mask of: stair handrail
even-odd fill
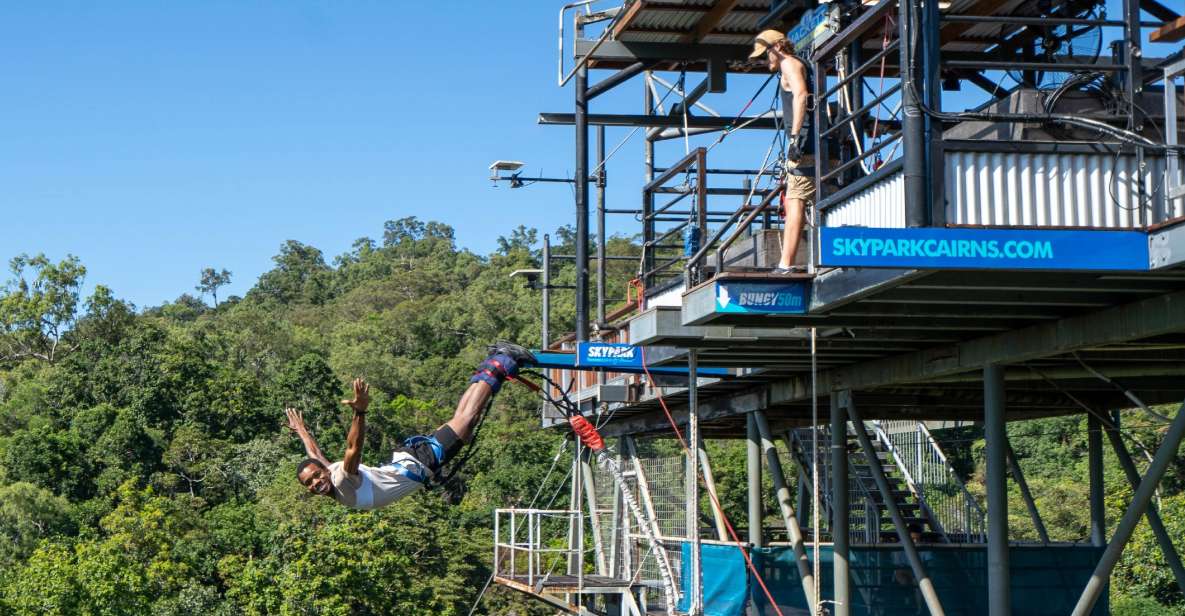
[[[758,215],[766,211],[770,206],[785,190],[785,184],[779,184],[777,188],[767,193],[763,199],[755,206],[747,202],[742,203],[737,209],[698,250],[685,262],[685,269],[689,272],[696,269],[702,269],[702,263],[708,252],[715,249],[716,255],[716,264],[718,271],[724,271],[724,253],[754,221]],[[724,233],[735,226],[735,231],[725,240],[717,245]],[[738,224],[737,219],[746,211],[750,213]]]
[[[828,514],[827,519],[828,525],[831,525],[833,507],[832,498],[832,490],[830,486],[832,471],[829,457],[822,457],[824,467],[828,472],[820,472],[822,497],[823,504]],[[857,476],[857,481],[849,481],[848,485],[856,484],[866,508],[870,505],[879,511],[876,501],[866,485]],[[799,432],[810,428],[799,428],[786,431],[791,440],[798,444],[797,451],[805,452],[806,441],[800,437]],[[800,464],[810,471],[812,457],[802,456],[797,456]],[[879,542],[880,531],[878,527],[872,543]],[[820,433],[830,435],[830,430],[825,428],[820,430]],[[791,455],[795,455],[795,447],[790,447]],[[849,498],[849,507],[853,504]],[[830,530],[834,534],[835,528]]]
[[[917,499],[922,512],[933,528],[939,532],[945,543],[951,543],[949,536],[940,520],[930,507],[924,495],[924,491],[914,480],[904,460],[899,454],[898,449],[889,437],[879,420],[866,421],[866,424],[871,424],[878,440],[887,448],[895,464],[906,482],[907,486]]]
[[[966,518],[964,531],[968,538],[975,536],[982,537],[985,517],[983,510],[978,501],[969,491],[954,469],[944,452],[923,422],[914,422],[911,428],[922,436],[931,453],[941,462],[946,481],[956,486],[963,502],[963,513]],[[873,421],[879,440],[887,445],[892,455],[895,463],[906,478],[911,490],[918,496],[930,519],[941,527],[942,521],[932,508],[925,492],[925,482],[916,480],[908,470],[909,464],[899,452],[899,448],[895,445],[880,421]],[[944,531],[944,536],[949,542],[949,533]]]
[[[976,514],[981,528],[986,515],[976,498],[970,492],[966,487],[965,483],[960,479],[939,445],[923,422],[918,422],[918,427],[933,451],[942,461],[947,472],[953,481],[959,488],[964,498],[970,505]]]

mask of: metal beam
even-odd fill
[[[1146,517],[1156,539],[1182,593],[1185,593],[1185,568],[1162,521],[1155,503],[1150,503],[1146,512]],[[1122,439],[1118,429],[1118,414],[1114,414],[1115,420],[1105,427],[1107,435],[1121,467],[1133,490],[1137,490],[1140,483],[1140,476],[1128,450]]]
[[[747,413],[746,418],[746,428],[747,444],[746,451],[749,542],[755,547],[760,547],[764,546],[762,523],[763,518],[761,445],[759,431],[753,413]]]
[[[591,100],[650,68],[653,63],[639,62],[635,62],[593,85],[588,88],[586,98]]]
[[[1009,440],[1005,437],[1006,454],[1011,475],[1018,486],[1032,522],[1042,544],[1048,546],[1050,542],[1046,527],[1044,525],[1017,458]]]
[[[1172,10],[1165,6],[1157,0],[1142,0],[1139,7],[1154,17],[1163,21],[1171,21],[1183,16],[1179,12]]]
[[[849,539],[850,527],[848,462],[847,441],[847,420],[846,407],[850,404],[851,396],[850,390],[843,390],[832,396],[830,401],[831,441],[832,528],[833,550],[833,604],[832,615],[837,616],[851,616],[851,604],[849,558]]]
[[[1147,471],[1124,514],[1072,613],[1072,616],[1087,616],[1092,610],[1099,597],[1106,586],[1111,574],[1140,518],[1144,515],[1155,491],[1170,463],[1176,459],[1178,448],[1185,434],[1185,404],[1181,405]]]
[[[717,504],[720,500],[717,492],[714,474],[712,470],[707,452],[703,445],[703,440],[701,434],[699,455],[699,459],[704,479],[704,485],[712,500],[712,507],[713,517],[717,532],[717,539],[720,541],[727,541],[728,537],[723,512]]]
[[[649,114],[587,114],[587,118],[589,125],[597,125],[627,127],[683,127],[683,119],[681,115],[676,116]],[[688,128],[701,128],[722,129],[732,126],[735,122],[731,118],[707,116],[688,116],[687,121]],[[770,130],[776,128],[776,117],[763,114],[756,117],[744,117],[736,120],[736,128],[745,130],[758,129]],[[538,115],[538,123],[542,125],[571,125],[575,123],[574,114],[545,112]]]
[[[878,458],[865,428],[864,421],[854,401],[847,406],[848,415],[865,456],[871,462],[868,466],[897,532],[899,540],[908,560],[914,577],[921,593],[932,616],[944,616],[945,613],[929,576],[913,542],[906,524],[882,469],[877,462]]]
[[[699,529],[699,462],[700,441],[698,411],[698,392],[697,353],[691,350],[688,354],[688,425],[687,438],[690,449],[687,459],[687,483],[686,520],[688,539],[691,544],[690,582],[687,586],[691,594],[690,604],[688,612],[690,616],[700,616],[703,612],[703,596],[701,558],[701,539]]]
[[[610,575],[608,561],[602,539],[600,520],[597,514],[597,507],[595,483],[589,459],[591,453],[586,449],[584,455],[582,455],[580,465],[589,515],[590,524],[593,534],[596,570],[599,575]]]
[[[1003,367],[993,363],[983,369],[984,389],[984,438],[987,451],[985,488],[987,505],[988,606],[988,616],[1007,616],[1011,613],[1009,576],[1007,484],[1005,472],[1005,445],[1007,436],[1005,425],[1005,387]]]
[[[791,544],[808,608],[812,614],[817,613],[817,600],[814,594],[814,578],[810,561],[804,548],[804,536],[791,501],[791,494],[786,482],[778,452],[763,411],[753,411],[750,415],[757,426],[762,448],[765,454],[779,507]]]
[[[957,345],[926,350],[826,372],[819,375],[821,390],[849,388],[859,389],[938,378],[979,369],[991,363],[1016,363],[1088,347],[1123,342],[1185,330],[1185,292],[1176,292],[1089,314],[1037,325],[968,341]],[[806,377],[798,377],[791,386],[799,390]],[[786,399],[775,395],[774,402]]]
[[[623,62],[650,61],[669,62],[722,60],[747,62],[751,44],[737,45],[666,43],[632,42],[616,40],[604,40],[592,55],[589,61],[618,63]],[[575,57],[580,57],[592,50],[597,41],[585,39],[577,39],[574,43]]]
[[[1103,457],[1101,425],[1099,419],[1094,413],[1089,413],[1088,418],[1088,482],[1091,544],[1097,547],[1106,546],[1105,528],[1106,524],[1103,498],[1104,494]]]
[[[575,325],[576,341],[581,342],[588,340],[589,326],[589,245],[589,183],[588,179],[589,159],[588,137],[589,133],[587,90],[587,68],[581,67],[577,70],[575,82],[575,112],[572,117],[575,128],[575,208],[576,216],[575,227],[576,235],[575,240],[576,266],[575,313],[576,321]]]

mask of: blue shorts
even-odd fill
[[[460,449],[463,443],[449,426],[445,425],[430,435],[419,435],[407,439],[401,447],[397,447],[394,451],[408,453],[419,462],[434,473],[438,472],[447,461],[453,458]]]

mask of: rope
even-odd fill
[[[596,175],[613,156],[643,127],[639,126],[631,130],[609,153],[597,166],[593,168],[589,175]],[[659,99],[657,105],[661,106],[662,102],[675,91],[672,86],[672,89],[668,89],[666,93]]]
[[[811,397],[812,419],[812,511],[814,544],[813,549],[813,594],[816,599],[816,613],[821,613],[820,588],[820,494],[818,469],[819,465],[818,428],[817,365],[816,327],[811,327],[810,332],[811,366]]]
[[[714,506],[720,513],[729,535],[737,548],[741,553],[749,570],[758,583],[774,612],[779,616],[784,616],[773,596],[744,547],[718,499],[712,490],[706,490],[710,497]],[[690,451],[665,401],[665,396],[660,393],[657,398],[663,411],[667,418],[673,431],[681,446],[684,455],[690,458]],[[639,347],[641,354],[641,361],[643,369],[649,381],[653,384],[654,380],[649,371],[645,353],[645,347]],[[692,463],[699,463],[693,459]]]
[[[772,73],[758,89],[728,126],[723,130],[717,140],[708,147],[706,151],[711,151],[714,147],[720,143],[732,132],[746,127],[750,124],[754,122],[762,116],[757,116],[737,126],[732,126],[744,116],[744,114],[778,73]]]

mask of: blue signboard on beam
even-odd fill
[[[719,279],[716,283],[715,308],[716,313],[741,314],[805,314],[807,310],[809,291],[809,285],[806,281],[768,282],[744,282]]]
[[[578,344],[577,353],[534,351],[537,361],[532,367],[558,369],[600,371],[641,374],[649,371],[652,375],[679,376],[687,376],[689,372],[687,366],[656,366],[644,365],[645,358],[643,347],[617,343],[583,342]],[[699,366],[696,374],[701,377],[723,377],[732,374],[728,368],[705,366]]]
[[[826,227],[821,230],[820,264],[829,267],[866,267],[940,269],[1067,270],[1088,271],[1145,271],[1149,269],[1149,252],[1148,235],[1138,231],[1049,230],[1015,229]]]
[[[633,368],[642,369],[642,348],[628,344],[617,343],[582,342],[578,344],[578,352],[577,365],[584,368],[592,367],[613,368]]]

